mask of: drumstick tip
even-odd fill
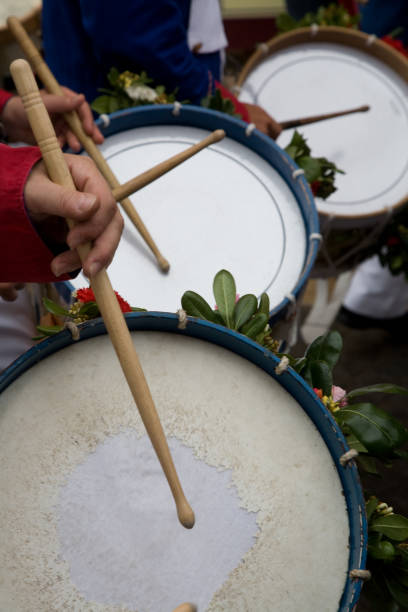
[[[180,522],[185,528],[190,529],[194,527],[195,521],[195,516],[193,511],[191,507],[188,503],[186,499],[181,499],[177,505],[177,514]]]
[[[160,254],[157,256],[157,260],[161,269],[164,273],[168,273],[170,266],[169,262],[161,255]]]
[[[174,612],[197,612],[197,607],[195,604],[189,603],[184,603],[177,606],[178,607],[172,611]]]
[[[217,142],[221,140],[226,136],[226,132],[222,129],[218,129],[213,132],[214,142]]]

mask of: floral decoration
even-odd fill
[[[316,158],[311,156],[311,150],[306,140],[296,129],[292,138],[285,150],[300,168],[304,170],[306,180],[309,182],[313,195],[324,199],[328,198],[336,189],[334,183],[336,173],[344,174],[344,171],[337,168],[335,164],[322,157]]]
[[[332,3],[327,6],[320,6],[316,12],[307,12],[300,20],[296,20],[287,13],[283,13],[277,17],[276,22],[277,29],[279,34],[303,27],[308,27],[314,24],[321,26],[333,26],[351,28],[357,29],[360,18],[359,14],[353,15],[342,5],[336,3]]]

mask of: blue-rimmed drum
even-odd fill
[[[346,110],[364,105],[370,105],[369,111],[298,127],[307,140],[314,156],[327,158],[344,171],[344,175],[336,175],[337,190],[326,200],[316,199],[324,239],[322,251],[312,275],[317,276],[331,276],[348,269],[370,254],[379,233],[392,214],[408,201],[408,157],[406,145],[406,136],[408,128],[408,59],[374,36],[346,28],[314,26],[278,36],[261,45],[244,67],[238,80],[241,100],[261,105],[279,121]],[[294,130],[284,130],[277,142],[284,147],[289,143]]]
[[[100,148],[111,168],[122,183],[206,137],[212,131],[219,128],[226,130],[226,139],[211,146],[137,193],[131,200],[164,256],[169,260],[171,267],[168,275],[157,274],[152,256],[135,229],[126,217],[124,234],[109,272],[115,290],[124,295],[132,305],[154,310],[176,311],[185,290],[195,290],[213,304],[211,289],[214,276],[223,267],[234,275],[240,294],[268,292],[272,314],[282,313],[289,300],[298,296],[307,279],[318,249],[318,220],[313,198],[303,177],[296,175],[296,165],[275,143],[257,131],[253,131],[242,121],[217,112],[190,106],[166,106],[142,107],[119,112],[108,117],[109,125],[104,128],[105,142]],[[87,280],[81,274],[73,283],[76,288],[83,287]]]
[[[238,333],[204,321],[190,319],[184,331],[179,330],[177,316],[164,313],[132,313],[127,320],[169,442],[183,487],[196,515],[196,524],[190,532],[178,524],[171,495],[150,445],[102,322],[96,319],[80,326],[80,341],[74,342],[67,330],[42,342],[16,361],[0,378],[0,595],[0,609],[9,611],[58,610],[145,612],[173,610],[182,600],[194,601],[200,610],[311,612],[318,610],[351,612],[362,589],[357,570],[364,569],[367,538],[363,498],[354,461],[343,463],[346,443],[334,420],[303,380],[289,368],[280,373],[276,356]]]

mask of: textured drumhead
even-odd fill
[[[198,519],[192,531],[184,530],[177,521],[171,496],[144,434],[144,430],[106,335],[71,345],[30,368],[1,394],[0,406],[0,609],[16,612],[46,610],[169,612],[182,601],[196,601],[199,610],[309,612],[338,610],[345,583],[349,556],[349,529],[344,496],[336,468],[322,438],[302,408],[280,384],[262,370],[236,354],[201,340],[158,332],[137,332],[133,336],[165,430],[171,442],[178,473]]]
[[[187,289],[201,293],[213,306],[212,283],[215,274],[222,268],[228,269],[235,277],[240,294],[268,292],[272,310],[292,291],[301,275],[306,257],[307,242],[305,224],[300,207],[291,189],[272,165],[255,152],[231,138],[227,138],[195,156],[134,195],[131,199],[163,255],[169,260],[171,267],[168,275],[158,274],[152,255],[124,213],[125,230],[109,272],[114,288],[133,305],[153,310],[175,311],[180,305],[180,298]],[[181,125],[158,125],[131,129],[109,136],[102,147],[102,152],[120,181],[124,182],[199,141],[209,134],[207,130]],[[77,289],[88,283],[81,274],[73,283]]]
[[[259,104],[280,121],[350,109],[367,104],[371,107],[369,111],[300,127],[299,131],[306,137],[314,155],[326,157],[344,171],[346,175],[336,175],[337,191],[326,200],[316,199],[319,212],[340,216],[372,215],[381,212],[385,207],[392,206],[408,195],[408,153],[406,145],[406,136],[408,129],[408,84],[385,63],[365,53],[347,46],[328,43],[295,44],[270,56],[254,69],[244,84],[241,96],[242,100]],[[277,143],[283,147],[288,145],[294,130],[285,130],[279,138]]]

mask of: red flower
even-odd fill
[[[388,245],[386,246],[394,246],[400,243],[400,239],[396,236],[390,236],[387,240],[386,244]]]
[[[319,189],[321,185],[321,181],[317,180],[310,182],[310,186],[313,194],[315,197],[318,193]]]
[[[407,57],[408,57],[408,53],[407,49],[405,49],[403,44],[401,40],[392,38],[391,36],[382,36],[381,40],[395,49],[400,52]]]
[[[313,390],[317,396],[318,396],[321,400],[323,396],[323,392],[322,389],[314,388],[313,389]]]
[[[90,288],[77,289],[75,293],[76,300],[85,303],[92,302],[96,302],[95,296],[93,290]],[[128,312],[132,312],[130,305],[115,291],[116,296],[122,312],[124,313]]]

